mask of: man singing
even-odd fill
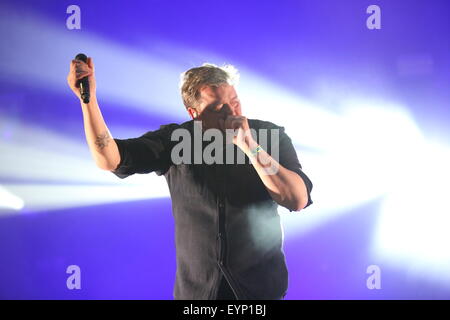
[[[235,87],[238,77],[237,70],[231,66],[218,67],[209,63],[182,73],[181,88],[182,100],[191,119],[181,124],[174,123],[163,125],[157,131],[150,131],[137,138],[125,139],[112,138],[102,116],[96,97],[95,69],[92,59],[88,58],[87,63],[77,60],[72,60],[68,80],[69,85],[80,100],[87,142],[97,166],[101,169],[110,171],[122,179],[136,173],[140,174],[154,172],[158,175],[164,175],[169,187],[175,224],[177,273],[173,294],[175,299],[284,299],[288,285],[288,275],[283,248],[283,235],[277,208],[279,204],[291,211],[299,211],[313,203],[310,196],[313,185],[302,169],[291,141],[284,128],[267,121],[248,119],[242,115],[241,106]],[[211,136],[205,140],[206,132],[225,133],[220,149],[214,149],[214,163],[197,158],[206,153]],[[174,159],[178,149],[181,129],[189,133],[192,140],[188,145],[193,151],[182,149],[183,162]],[[80,79],[88,76],[91,98],[89,103],[83,103],[78,85]],[[198,145],[198,126],[205,135]],[[263,144],[261,134],[269,132]],[[232,157],[224,159],[228,151],[232,151]],[[231,129],[232,134],[228,140],[226,135]],[[238,162],[239,154],[245,161]]]

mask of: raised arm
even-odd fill
[[[120,155],[118,147],[111,134],[104,120],[97,101],[96,92],[95,70],[92,58],[88,58],[87,63],[77,60],[71,60],[70,69],[67,80],[70,87],[80,101],[83,115],[83,119],[86,139],[92,155],[97,166],[102,169],[110,171],[115,169],[120,162]],[[86,104],[82,101],[77,83],[77,81],[86,76],[88,76],[90,88],[90,93],[91,97],[90,102]]]

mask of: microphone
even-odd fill
[[[84,103],[89,103],[90,99],[90,92],[89,85],[88,76],[81,78],[78,82],[80,90],[81,97]],[[76,55],[75,59],[87,63],[87,57],[85,54],[81,53],[77,55]]]

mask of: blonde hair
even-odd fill
[[[206,85],[213,86],[218,86],[225,83],[233,86],[238,84],[240,75],[237,69],[233,66],[229,64],[226,64],[220,67],[210,63],[205,63],[201,66],[192,68],[184,72],[180,76],[180,82],[179,86],[181,90],[181,97],[186,108],[190,107],[196,109],[199,98],[200,89]]]

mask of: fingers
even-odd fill
[[[243,127],[244,121],[245,123],[246,118],[242,116],[228,116],[225,120],[224,127],[228,129],[233,129],[235,130],[240,128]]]
[[[87,63],[84,62],[80,60],[77,60],[75,59],[71,61],[71,68],[75,68],[77,70],[88,70],[93,71],[93,62],[91,58],[88,58]]]
[[[94,73],[94,67],[93,58],[89,57],[86,62],[81,61],[76,59],[71,60],[70,65],[70,70],[67,79],[69,86],[76,95],[80,98],[80,93],[78,89],[80,82],[79,80],[86,77],[89,77],[89,82],[93,86],[90,88],[95,88],[95,78],[93,77]]]
[[[82,72],[76,73],[76,79],[78,80],[84,78],[84,77],[92,75],[92,72],[88,71],[87,72],[83,71]]]
[[[231,125],[233,129],[238,129],[242,127],[243,127],[243,126],[245,119],[241,117],[239,118],[237,118],[233,119]]]
[[[82,61],[73,59],[71,62],[70,67],[70,73],[74,74],[76,80],[78,80],[87,76],[89,76],[93,74],[93,69],[86,63]],[[92,67],[93,65],[92,59],[88,58],[88,62]]]
[[[87,64],[92,71],[93,71],[94,73],[95,69],[92,57],[88,57],[87,60]]]

